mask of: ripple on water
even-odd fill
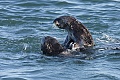
[[[24,78],[10,77],[6,77],[1,79],[2,80],[28,80]]]
[[[103,80],[101,79],[110,80],[108,79],[113,80],[119,80],[119,77],[112,75],[108,73],[104,74],[106,73],[100,74],[99,73],[95,75],[91,77],[89,77],[93,80],[98,80],[96,79]]]
[[[27,1],[19,0],[0,0],[0,56],[0,78],[3,80],[38,80],[42,79],[47,80],[60,80],[58,79],[65,80],[79,80],[77,79],[86,80],[97,80],[95,79],[102,80],[118,80],[120,79],[119,75],[120,75],[119,69],[120,70],[119,66],[120,57],[119,50],[115,49],[116,48],[115,44],[120,42],[119,35],[120,31],[119,26],[120,25],[119,20],[120,22],[119,11],[120,7],[119,4],[120,0],[73,0],[75,1],[65,0],[25,0]],[[63,31],[65,30],[56,29],[52,28],[53,20],[57,17],[62,15],[71,15],[75,17],[85,25],[90,31],[95,41],[96,45],[93,50],[93,54],[94,52],[96,57],[90,60],[83,58],[82,59],[79,55],[74,57],[54,57],[46,56],[39,53],[41,53],[40,46],[40,42],[41,38],[48,35],[54,37],[59,41],[62,43],[68,33]],[[120,45],[118,43],[118,48]],[[91,53],[90,51],[86,53]]]
[[[40,3],[37,1],[24,1],[26,2],[20,1],[22,2],[16,3],[16,6],[25,7],[37,7],[44,6],[48,6],[48,3],[40,2]]]
[[[111,53],[107,55],[107,59],[105,60],[112,62],[119,62],[120,60],[120,51],[118,50],[119,51],[114,52],[116,51],[111,51]]]
[[[14,20],[8,19],[4,19],[6,20],[1,20],[0,22],[1,26],[17,26],[23,24],[24,24],[26,23],[20,20],[16,20],[12,19]],[[7,24],[6,25],[6,23],[7,23]]]

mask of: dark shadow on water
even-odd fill
[[[14,77],[7,77],[5,78],[0,79],[2,80],[27,80],[27,79]]]

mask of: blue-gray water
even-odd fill
[[[115,49],[119,47],[120,47],[120,0],[65,0],[0,0],[0,80],[120,80],[120,50]],[[67,34],[67,32],[63,30],[53,28],[53,23],[52,23],[55,18],[60,16],[62,15],[70,15],[75,17],[85,25],[90,31],[93,36],[96,45],[93,52],[94,56],[93,59],[89,60],[89,59],[76,57],[72,58],[68,57],[51,57],[45,56],[41,54],[40,45],[40,41],[43,36],[47,36],[48,35],[56,38],[59,42],[63,42]]]

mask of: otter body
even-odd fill
[[[67,48],[69,48],[70,44],[73,43],[72,46],[73,48],[72,49],[86,48],[94,46],[94,42],[92,37],[90,33],[86,27],[80,22],[73,17],[69,16],[63,16],[56,18],[53,22],[58,28],[65,29],[68,33],[68,34],[64,43],[64,47]]]
[[[41,41],[42,41],[41,44],[41,49],[43,52],[43,54],[51,56],[61,56],[61,55],[65,56],[69,56],[73,55],[72,56],[76,55],[77,56],[79,55],[81,58],[92,59],[91,55],[93,54],[95,50],[102,50],[100,49],[104,50],[108,49],[108,50],[112,49],[113,50],[120,50],[120,44],[117,44],[118,46],[114,48],[112,44],[112,46],[113,47],[108,47],[111,46],[111,45],[108,46],[106,48],[105,44],[104,47],[100,48],[90,49],[88,48],[94,46],[94,42],[92,37],[90,33],[86,27],[80,22],[75,19],[74,17],[68,16],[62,16],[60,17],[55,19],[54,22],[57,27],[63,29],[67,30],[68,34],[65,41],[64,40],[64,45],[61,45],[55,38],[48,36],[44,37]],[[76,50],[77,49],[79,50]]]
[[[41,49],[43,52],[43,54],[50,56],[71,56],[76,53],[76,52],[69,49],[65,49],[55,38],[49,36],[45,36],[47,37],[42,38],[41,43]]]
[[[92,47],[94,44],[93,39],[90,33],[86,27],[80,22],[75,19],[74,17],[68,16],[62,16],[58,18],[57,18],[53,21],[57,27],[63,29],[67,30],[68,34],[65,41],[64,40],[64,44],[62,46],[55,38],[48,36],[44,37],[41,41],[42,41],[41,44],[41,49],[43,52],[43,54],[51,56],[62,55],[69,55],[77,53],[80,51],[82,51],[89,47]]]
[[[60,43],[54,38],[49,36],[45,36],[47,37],[42,38],[41,43],[41,49],[43,52],[43,54],[51,56],[52,54],[52,56],[57,55],[59,55],[62,51],[63,53],[64,49]]]

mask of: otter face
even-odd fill
[[[58,18],[56,18],[53,22],[57,27],[61,29],[65,29],[67,27],[67,23],[60,17]]]

